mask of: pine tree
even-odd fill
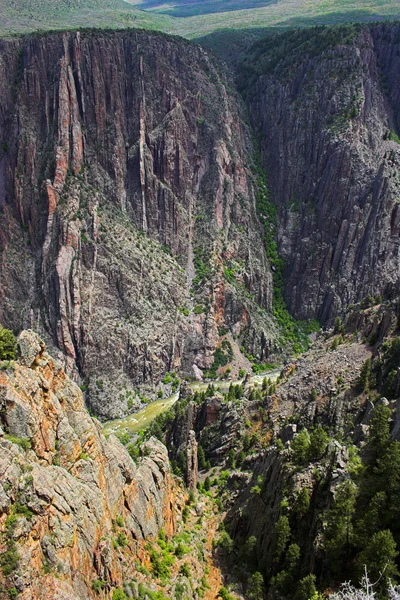
[[[319,426],[313,430],[310,436],[309,458],[319,461],[325,453],[329,440],[329,436],[321,426]]]
[[[263,596],[264,582],[261,573],[256,572],[250,577],[249,581],[247,593],[249,600],[262,600]]]
[[[324,544],[328,559],[328,564],[334,573],[339,574],[345,568],[347,559],[350,555],[354,535],[353,524],[353,518],[356,506],[357,491],[357,487],[352,481],[348,480],[338,486],[335,496],[335,502],[334,507],[327,512],[326,516],[327,524],[324,536]]]
[[[388,447],[390,439],[390,426],[389,421],[391,414],[389,407],[381,404],[376,406],[374,412],[370,425],[370,434],[367,447],[368,449],[369,461],[372,466],[374,466],[378,458],[384,454]]]
[[[365,565],[372,581],[378,581],[377,587],[381,593],[385,592],[389,584],[389,580],[393,580],[399,575],[395,560],[398,554],[393,536],[390,530],[382,530],[374,534],[364,551],[359,555],[359,563],[364,571],[364,565]]]
[[[289,540],[291,531],[290,530],[290,526],[288,518],[286,515],[281,515],[274,527],[274,544],[273,557],[275,562],[279,562],[285,550]]]
[[[16,339],[12,331],[4,328],[0,324],[0,360],[15,360],[16,356]]]
[[[296,464],[301,464],[305,462],[308,456],[310,445],[310,436],[307,429],[302,429],[294,438],[291,444],[291,448],[293,452],[293,459]]]
[[[358,388],[360,392],[364,391],[368,389],[370,376],[371,374],[371,360],[369,357],[363,364],[362,368],[361,368],[359,377],[358,382]]]
[[[203,470],[205,468],[206,464],[205,454],[204,451],[203,447],[200,445],[198,445],[197,453],[198,461],[198,466],[199,470]]]
[[[295,501],[294,508],[294,512],[298,514],[299,516],[303,516],[308,510],[310,505],[310,499],[309,492],[307,488],[303,487],[298,494]]]

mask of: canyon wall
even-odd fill
[[[290,312],[299,318],[318,317],[325,325],[344,312],[349,305],[360,301],[369,294],[393,297],[398,293],[399,261],[399,163],[400,157],[398,83],[399,74],[400,28],[398,24],[369,25],[292,31],[279,37],[255,44],[242,66],[241,80],[247,96],[254,128],[260,139],[262,162],[267,172],[271,198],[278,210],[278,246],[285,263],[285,296]]]
[[[152,392],[167,370],[190,375],[211,367],[221,328],[229,328],[235,336],[243,337],[247,350],[264,359],[274,345],[275,329],[266,311],[271,308],[272,280],[255,211],[254,191],[247,166],[252,151],[240,101],[224,68],[195,45],[159,34],[136,31],[50,34],[0,42],[0,133],[0,257],[0,322],[16,330],[26,325],[40,332],[60,353],[68,372],[86,385],[88,403],[100,417],[113,417],[140,404],[138,389]]]
[[[31,331],[23,331],[19,338],[19,359],[8,366],[3,363],[0,378],[0,518],[2,565],[0,577],[0,597],[6,589],[16,588],[21,599],[50,598],[87,599],[97,597],[92,585],[98,579],[106,590],[119,586],[135,575],[134,556],[140,556],[146,539],[156,538],[161,527],[171,536],[175,531],[178,500],[165,446],[153,437],[147,442],[136,465],[114,435],[107,439],[102,435],[100,423],[88,415],[80,388],[67,377],[59,362],[50,357],[39,337]]]

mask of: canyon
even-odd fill
[[[387,599],[389,586],[397,582],[399,531],[397,524],[400,458],[399,295],[400,26],[398,22],[291,30],[251,44],[227,65],[200,46],[176,37],[142,30],[52,32],[0,39],[0,343],[5,327],[18,335],[15,350],[0,363],[0,598],[199,599],[319,599],[330,595],[347,578],[358,584],[364,563],[379,582],[377,597]],[[165,401],[165,410],[150,417],[138,431],[123,425],[153,400]]]
[[[0,323],[17,331],[26,326],[37,330],[63,361],[68,373],[85,388],[88,405],[100,418],[113,418],[140,406],[144,394],[153,399],[166,372],[197,378],[214,367],[216,351],[225,340],[236,356],[244,353],[262,363],[284,354],[287,341],[273,307],[273,275],[277,286],[280,278],[271,247],[275,238],[283,262],[283,295],[290,311],[299,319],[316,319],[328,326],[351,305],[370,295],[394,298],[398,292],[398,141],[397,86],[399,25],[387,24],[292,32],[252,46],[237,67],[239,86],[248,102],[251,123],[246,122],[246,110],[228,68],[199,47],[179,39],[148,32],[85,32],[48,34],[1,41],[1,242]],[[260,144],[260,159],[267,178],[261,178],[252,127]]]

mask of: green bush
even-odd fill
[[[230,594],[226,587],[221,587],[218,593],[218,597],[222,599],[223,600],[234,600],[233,596]]]
[[[94,592],[98,594],[106,586],[106,582],[102,580],[94,580],[92,583],[92,588]]]
[[[117,588],[113,590],[112,599],[113,600],[128,600],[127,596],[126,595],[121,588]]]
[[[187,562],[186,562],[182,564],[179,571],[181,575],[186,576],[184,577],[190,578],[191,573],[189,565]]]
[[[16,356],[16,339],[12,331],[4,328],[0,324],[0,360],[15,360]]]
[[[309,433],[307,429],[302,429],[296,436],[291,443],[291,448],[293,452],[293,459],[296,464],[302,464],[307,460],[309,452],[310,444],[310,437]]]
[[[31,449],[31,443],[29,438],[21,438],[9,434],[5,434],[4,437],[9,441],[19,446],[24,450],[26,451],[30,449]]]
[[[329,436],[321,426],[317,426],[312,432],[310,436],[310,442],[309,455],[310,459],[318,460],[322,458],[325,453],[327,446],[329,442]]]
[[[4,532],[6,539],[6,550],[0,554],[0,567],[2,570],[4,577],[9,577],[18,567],[19,561],[19,557],[13,537],[17,524],[18,519],[16,514],[12,513],[6,518]]]
[[[124,532],[120,531],[117,536],[116,541],[118,545],[122,547],[126,547],[128,545],[128,541],[126,536]]]

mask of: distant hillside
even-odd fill
[[[107,28],[105,27],[122,28],[133,27],[153,29],[171,30],[172,26],[168,17],[149,14],[121,0],[0,0],[0,34],[26,33],[38,30],[47,30],[86,27]]]
[[[217,32],[227,32],[232,29],[247,30],[269,27],[286,28],[296,26],[308,26],[341,23],[356,21],[371,21],[383,19],[400,17],[400,0],[326,0],[318,2],[309,2],[305,0],[239,0],[176,0],[170,2],[163,0],[127,0],[138,8],[159,16],[163,15],[173,18],[173,33],[191,38],[203,36]]]
[[[254,32],[267,28],[280,29],[297,26],[308,26],[359,21],[373,21],[400,17],[400,0],[371,0],[364,2],[357,0],[328,0],[310,3],[305,0],[215,0],[176,0],[172,3],[160,0],[79,0],[0,0],[0,36],[41,30],[87,27],[108,28],[122,28],[135,27],[158,30],[201,41],[206,37],[205,44],[222,55],[226,56],[226,43],[231,46],[230,36],[233,30],[240,30],[246,40],[254,39]],[[241,49],[242,43],[235,38],[233,50]]]

